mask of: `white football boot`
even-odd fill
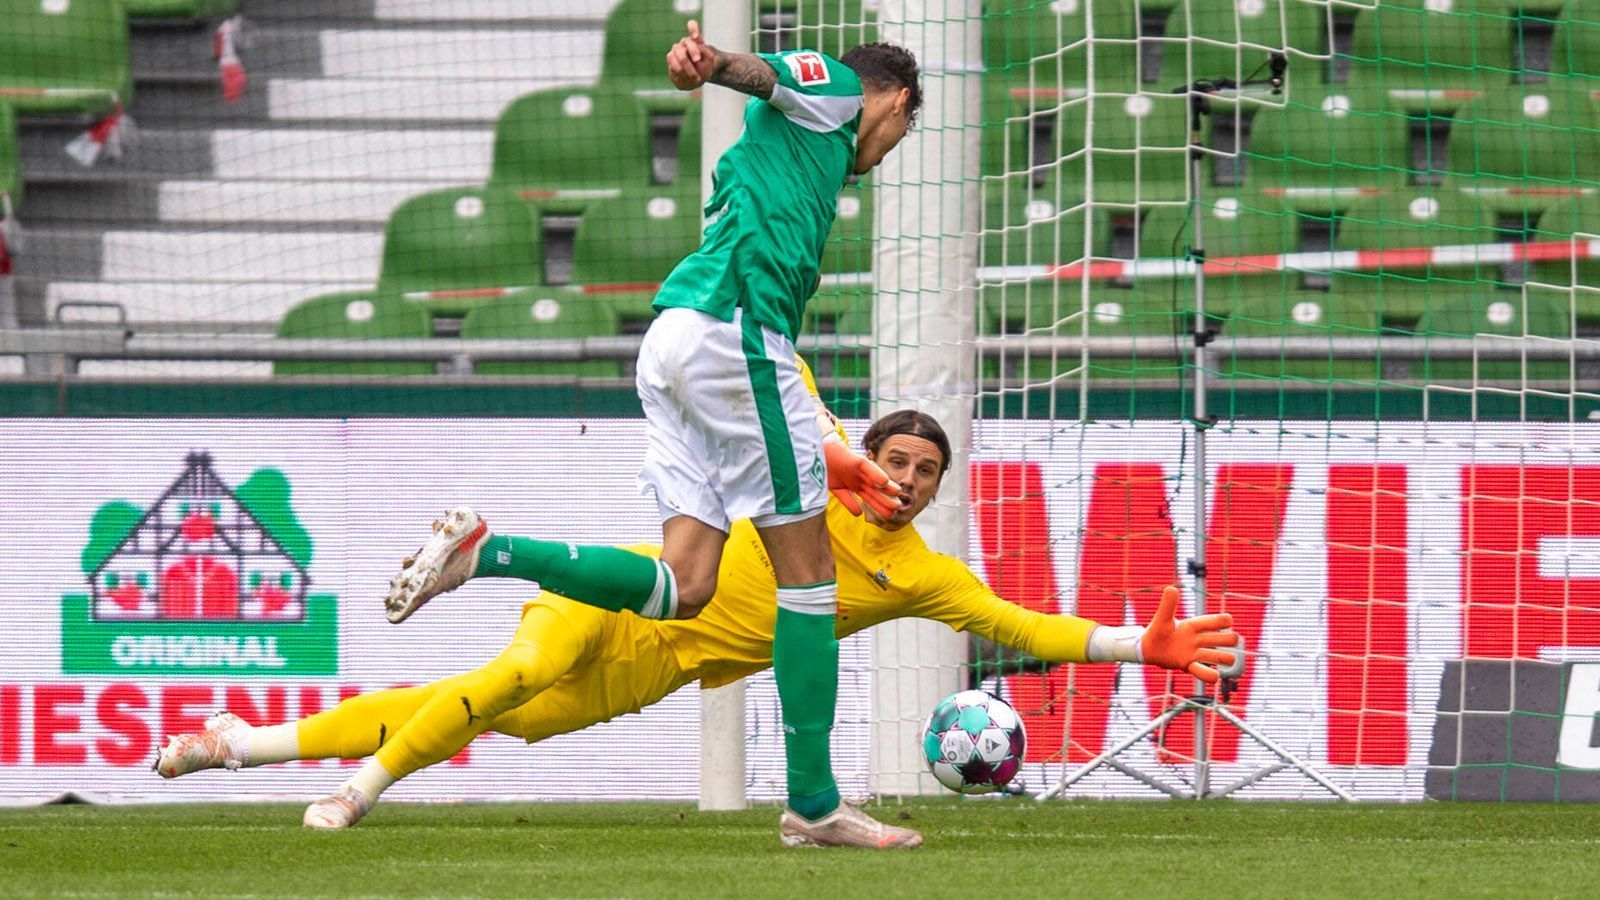
[[[168,736],[164,745],[158,748],[153,770],[165,778],[173,778],[205,769],[218,768],[236,770],[248,762],[249,754],[246,732],[251,728],[244,720],[229,712],[220,712],[205,720],[203,732]]]
[[[385,604],[387,620],[398,625],[435,596],[456,589],[476,573],[478,549],[489,534],[487,526],[475,512],[465,506],[449,510],[442,522],[433,522],[433,534],[414,555],[403,560],[401,570],[392,578]]]
[[[792,847],[813,846],[831,846],[862,847],[874,849],[913,848],[921,845],[923,839],[920,833],[911,829],[888,825],[873,818],[848,803],[842,803],[835,811],[815,821],[809,821],[786,807],[780,818],[780,836],[784,845]]]
[[[304,814],[303,823],[305,827],[322,830],[336,830],[352,827],[372,809],[373,802],[363,793],[347,785],[341,787],[332,795],[314,802],[308,806]]]

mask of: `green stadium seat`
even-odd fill
[[[1054,184],[1042,189],[1031,188],[1026,173],[984,180],[984,202],[980,264],[984,266],[1046,266],[1083,259],[1086,210],[1076,196],[1059,197]],[[1096,236],[1090,252],[1097,254],[1109,253],[1109,243],[1103,229]],[[1118,211],[1133,216],[1132,209]]]
[[[178,19],[219,18],[234,14],[239,8],[239,0],[124,0],[130,17],[140,19],[153,18]]]
[[[1431,190],[1394,190],[1378,195],[1358,209],[1338,219],[1334,248],[1347,251],[1385,251],[1386,257],[1378,267],[1334,272],[1332,291],[1337,296],[1361,296],[1385,323],[1413,323],[1428,311],[1438,291],[1459,291],[1477,288],[1494,294],[1501,275],[1498,262],[1477,262],[1473,257],[1435,265],[1406,250],[1444,246],[1487,244],[1511,240],[1495,231],[1494,220],[1473,196],[1448,189]]]
[[[391,215],[386,229],[379,290],[409,298],[443,314],[460,314],[503,288],[544,284],[540,223],[532,208],[511,193],[490,188],[461,188],[429,192],[407,200]]]
[[[1224,337],[1295,338],[1375,337],[1381,332],[1378,314],[1361,295],[1345,292],[1300,292],[1286,291],[1264,296],[1249,297],[1236,304],[1222,329]],[[1283,378],[1320,382],[1352,382],[1370,385],[1381,378],[1381,361],[1374,359],[1327,359],[1249,358],[1228,355],[1225,345],[1217,345],[1212,359],[1222,378],[1241,379]]]
[[[1110,337],[1141,337],[1174,338],[1176,350],[1155,355],[1090,354],[1086,370],[1080,353],[1057,355],[1016,352],[983,361],[984,373],[991,378],[1000,375],[1038,382],[1060,377],[1075,378],[1085,375],[1098,379],[1176,378],[1184,363],[1179,354],[1193,347],[1187,339],[1173,337],[1187,328],[1188,294],[1179,294],[1176,304],[1170,291],[1155,287],[1128,289],[1104,285],[1092,285],[1086,302],[1081,281],[1070,280],[990,287],[984,290],[980,305],[988,331],[999,334]]]
[[[1291,102],[1282,109],[1259,109],[1254,116],[1248,152],[1242,154],[1246,164],[1244,183],[1248,194],[1276,193],[1301,212],[1326,214],[1356,203],[1362,191],[1406,184],[1411,166],[1410,126],[1406,118],[1385,107],[1375,92],[1352,85],[1349,91],[1333,85],[1326,95],[1311,94],[1309,98],[1291,88]]]
[[[1594,252],[1585,257],[1581,252],[1589,245],[1600,251],[1600,192],[1563,200],[1541,216],[1531,237],[1540,242],[1554,244],[1552,257],[1535,263],[1531,272],[1528,290],[1533,290],[1535,284],[1550,286],[1563,296],[1569,296],[1580,321],[1592,324],[1600,321],[1600,252]],[[1576,243],[1580,254],[1575,261],[1559,243],[1570,241]]]
[[[1320,81],[1324,67],[1313,55],[1324,53],[1326,20],[1323,8],[1300,0],[1266,0],[1262,2],[1240,2],[1236,0],[1190,0],[1176,8],[1168,22],[1167,34],[1187,34],[1192,68],[1187,68],[1182,45],[1167,48],[1163,68],[1163,84],[1172,88],[1196,80],[1265,80],[1271,76],[1266,62],[1270,51],[1285,52],[1297,82],[1316,70],[1315,80]]]
[[[1507,82],[1517,63],[1512,44],[1513,18],[1497,0],[1388,0],[1360,12],[1356,20],[1352,51],[1352,81],[1360,80],[1399,90],[1467,90]]]
[[[835,220],[824,250],[820,270],[823,275],[841,273],[863,273],[872,271],[874,247],[874,189],[869,176],[853,184],[847,185],[839,195]]]
[[[647,185],[652,179],[649,113],[629,92],[602,86],[595,88],[551,89],[522,96],[507,107],[496,124],[490,186],[512,190],[548,209],[582,210],[584,203],[599,197],[613,196],[624,187]]]
[[[1515,85],[1486,92],[1483,97],[1457,111],[1450,139],[1449,176],[1452,186],[1474,193],[1485,206],[1503,213],[1545,210],[1570,191],[1600,188],[1600,170],[1594,162],[1600,155],[1600,131],[1590,90],[1600,84],[1585,78],[1553,77],[1543,84]]]
[[[704,17],[691,6],[677,0],[623,0],[611,9],[606,21],[601,73],[601,84],[630,91],[636,89],[674,91],[666,77],[664,56],[671,43],[684,35],[687,21]]]
[[[609,303],[570,287],[543,288],[491,301],[469,310],[463,320],[460,335],[463,340],[510,339],[568,339],[615,335],[617,330],[616,316]],[[621,360],[602,359],[581,361],[497,362],[486,361],[474,363],[474,372],[481,375],[561,375],[583,377],[621,377]]]
[[[1088,83],[1091,49],[1093,53],[1094,79],[1101,90],[1130,89],[1137,85],[1139,21],[1134,3],[1104,3],[1088,0],[991,0],[985,3],[983,50],[988,79],[1004,72],[1008,86],[1029,87],[1029,71],[1034,73],[1033,81],[1040,86]],[[1092,5],[1094,12],[1092,48],[1088,40],[1090,25],[1086,12]]]
[[[396,296],[369,291],[353,291],[325,295],[306,300],[292,307],[279,323],[276,336],[283,338],[330,339],[355,342],[374,339],[430,339],[433,332],[431,316],[426,309]],[[332,360],[328,361],[281,361],[274,363],[274,374],[281,375],[372,376],[431,375],[438,371],[432,362],[365,362]]]
[[[622,323],[648,321],[654,314],[650,307],[657,287],[683,257],[699,247],[701,214],[697,194],[641,190],[591,205],[580,222],[574,243],[573,282],[606,293]]]
[[[1050,156],[1055,159],[1047,179],[1059,182],[1065,191],[1080,199],[1088,195],[1092,157],[1092,197],[1099,203],[1128,203],[1179,200],[1186,198],[1188,130],[1184,97],[1167,94],[1135,94],[1097,98],[1092,118],[1086,101],[1068,102],[1061,110]],[[1079,152],[1089,145],[1092,125],[1092,150]]]
[[[1540,13],[1557,19],[1551,39],[1551,71],[1556,73],[1593,76],[1600,75],[1600,0],[1569,0],[1559,13]]]
[[[1418,323],[1417,332],[1420,337],[1453,337],[1498,336],[1517,338],[1528,336],[1564,339],[1572,336],[1571,322],[1566,308],[1545,292],[1530,292],[1523,296],[1503,291],[1492,297],[1467,293],[1454,295],[1438,302]],[[1524,376],[1530,380],[1564,380],[1570,377],[1570,366],[1561,361],[1530,361],[1525,366],[1520,359],[1494,360],[1480,359],[1475,365],[1473,360],[1430,360],[1413,363],[1413,376],[1418,380],[1463,380],[1520,382]],[[1480,345],[1487,349],[1516,346],[1522,342],[1485,340]]]
[[[20,206],[22,183],[19,159],[18,134],[15,113],[9,105],[0,101],[0,218],[4,218],[4,211]]]
[[[131,102],[132,94],[127,9],[121,0],[51,0],[0,0],[0,67],[0,102],[10,103],[21,115],[65,113],[101,114]]]

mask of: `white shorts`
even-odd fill
[[[647,421],[647,452],[639,480],[642,492],[653,492],[664,519],[685,514],[727,532],[735,519],[751,518],[759,527],[804,520],[823,511],[827,501],[826,472],[814,405],[797,366],[793,344],[786,336],[748,320],[740,309],[731,324],[695,310],[674,308],[663,310],[647,330],[638,357],[636,385]]]

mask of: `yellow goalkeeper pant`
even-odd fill
[[[481,669],[421,686],[382,690],[347,699],[331,710],[300,720],[298,731],[301,758],[363,758],[372,754],[397,779],[452,757],[478,735],[491,730],[523,738],[530,743],[642,709],[689,682],[657,624],[631,615],[608,612],[547,593],[524,607],[521,623],[506,650]]]

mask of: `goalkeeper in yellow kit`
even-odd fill
[[[421,686],[382,690],[348,699],[334,709],[283,725],[253,727],[228,712],[210,718],[203,733],[172,736],[158,752],[155,769],[168,778],[208,768],[255,766],[306,758],[374,758],[398,778],[450,758],[481,733],[492,730],[535,742],[643,709],[697,679],[707,686],[719,686],[771,666],[775,610],[769,601],[775,578],[759,537],[748,521],[735,524],[726,547],[714,599],[696,619],[662,621],[602,610],[547,593],[525,605],[520,625],[506,650],[481,669]],[[1232,657],[1220,649],[1236,642],[1227,613],[1175,621],[1178,590],[1169,587],[1149,626],[1106,627],[1082,618],[1029,611],[997,596],[958,559],[930,551],[911,523],[936,495],[951,459],[948,440],[935,419],[907,409],[878,419],[864,437],[867,455],[903,488],[901,507],[887,517],[869,508],[858,518],[836,500],[827,510],[840,590],[836,632],[841,637],[893,618],[923,616],[1015,648],[1050,662],[1138,662],[1186,671],[1211,682]],[[312,827],[345,827],[370,809],[348,810],[343,792],[310,805],[304,823]]]

